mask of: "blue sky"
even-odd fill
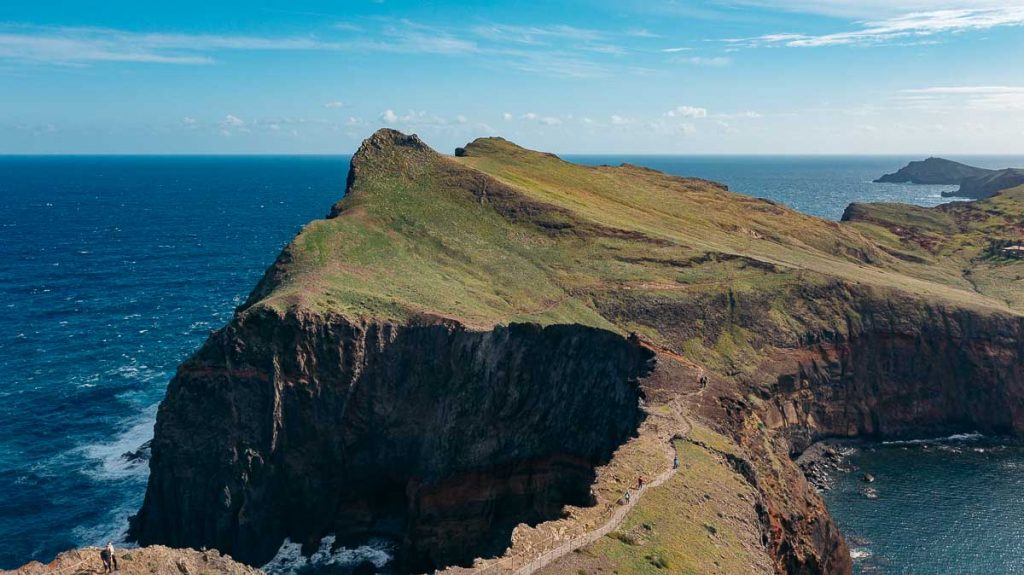
[[[528,146],[563,153],[958,153],[1024,153],[1024,5],[993,1],[855,0],[564,0],[535,3],[419,0],[234,2],[35,1],[10,0],[0,12],[0,153],[349,153],[374,129],[386,126],[418,134],[445,152],[478,136],[500,135]]]

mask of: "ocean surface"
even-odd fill
[[[284,245],[311,219],[322,217],[343,193],[349,157],[0,157],[0,542],[0,568],[16,567],[32,559],[49,561],[59,550],[123,538],[128,516],[140,506],[149,468],[121,457],[151,439],[156,407],[174,370],[212,331],[225,323]],[[908,463],[906,472],[928,470],[932,498],[967,497],[964,480],[952,480],[967,468],[988,478],[989,485],[975,484],[977,499],[993,496],[988,507],[937,506],[916,496],[912,480],[903,491],[888,487],[888,472],[877,472],[882,498],[866,503],[853,487],[829,495],[839,521],[866,539],[873,557],[885,559],[885,573],[972,573],[976,570],[938,536],[923,539],[912,527],[919,523],[947,538],[978,538],[978,548],[995,558],[1002,553],[1020,557],[1024,531],[1006,526],[1024,515],[1024,491],[1012,489],[1024,452],[1007,448],[1000,456],[900,449]],[[744,157],[566,156],[570,160],[591,164],[636,163],[672,173],[718,180],[738,192],[769,198],[816,216],[838,219],[849,202],[898,201],[930,206],[945,201],[940,193],[952,187],[874,184],[870,180],[903,166],[912,157]],[[961,159],[985,167],[1024,166],[1024,158],[973,157]],[[937,572],[910,568],[926,552],[936,565],[960,566]],[[295,547],[283,546],[277,572],[295,564]],[[887,504],[899,504],[902,521],[887,528]],[[354,559],[385,561],[377,549]],[[320,562],[344,562],[347,558],[326,553]],[[1010,573],[991,562],[988,573]]]
[[[847,461],[857,471],[839,475],[833,489],[823,494],[850,546],[856,574],[919,575],[1003,575],[1024,573],[1024,444],[967,435],[932,441],[897,442],[861,449]],[[868,485],[861,480],[864,473],[872,474],[876,480]],[[867,488],[877,491],[877,500],[864,497]]]

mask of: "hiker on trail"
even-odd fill
[[[104,573],[109,573],[115,570],[119,570],[117,560],[112,543],[108,541],[108,543],[106,547],[102,549],[100,553],[101,559],[104,565]]]
[[[638,490],[642,490],[644,486],[644,481],[643,476],[639,476],[637,482],[637,488]]]
[[[628,504],[630,501],[631,494],[629,489],[626,489],[624,496],[625,503]]]
[[[103,564],[103,573],[108,573],[112,571],[112,560],[111,562],[112,555],[108,547],[103,547],[100,552],[100,557]]]
[[[674,456],[673,465],[673,469],[678,469],[679,465],[679,460],[678,455],[676,455]]]
[[[706,388],[709,380],[706,374],[702,374],[700,377],[699,381],[701,389],[702,388]]]

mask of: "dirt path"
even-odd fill
[[[660,486],[673,476],[677,470],[673,465],[676,454],[674,443],[675,438],[689,436],[693,430],[693,425],[683,405],[685,399],[702,396],[708,387],[702,384],[698,389],[679,396],[667,404],[672,414],[667,418],[674,421],[665,437],[665,452],[668,468],[639,490],[632,490],[629,502],[620,504],[606,520],[598,526],[566,541],[529,559],[515,556],[503,558],[490,565],[468,571],[478,575],[531,575],[570,553],[595,542],[618,528],[626,517],[636,506],[647,491]],[[694,370],[698,380],[703,379],[705,374],[704,368],[683,356],[641,338],[640,344],[661,356],[679,363]]]
[[[580,537],[571,540],[540,555],[527,564],[512,571],[513,575],[530,575],[543,568],[560,558],[576,550],[594,542],[615,530],[622,522],[630,511],[637,505],[644,493],[663,484],[676,473],[676,469],[670,464],[670,468],[659,475],[652,481],[640,489],[633,492],[634,494],[627,503],[622,504],[605,523]],[[675,449],[669,444],[671,458],[675,458]]]

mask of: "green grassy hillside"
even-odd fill
[[[1021,263],[981,257],[988,236],[1019,234],[1024,192],[1018,189],[981,202],[934,209],[895,205],[853,205],[844,224],[807,216],[771,202],[732,193],[712,182],[675,177],[635,166],[589,167],[565,162],[552,155],[527,150],[499,138],[480,139],[466,146],[462,158],[439,155],[415,138],[383,130],[367,141],[354,158],[350,189],[329,218],[308,224],[268,275],[250,303],[336,312],[350,316],[403,320],[424,314],[449,318],[480,326],[527,320],[543,323],[574,322],[620,330],[630,329],[603,316],[594,302],[625,292],[644,292],[659,298],[691,298],[713,293],[754,290],[782,297],[795,286],[840,280],[878,290],[895,290],[963,306],[1003,311],[1024,309],[1019,293]]]

